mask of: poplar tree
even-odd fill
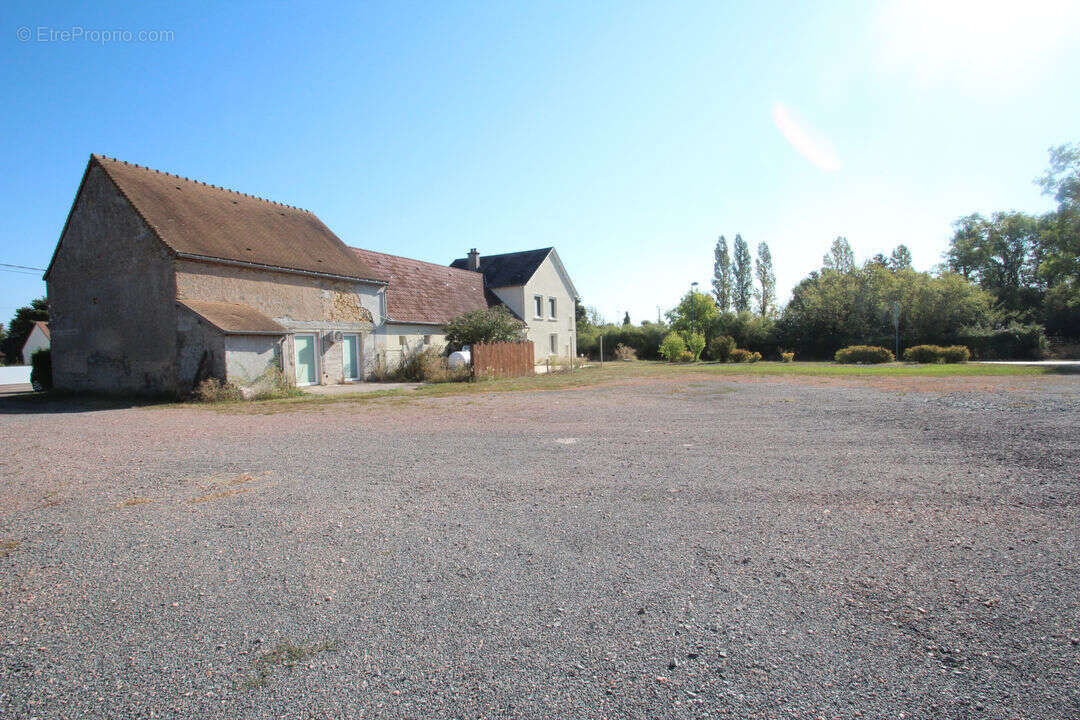
[[[736,312],[743,312],[749,310],[753,291],[753,272],[752,259],[747,243],[737,233],[733,245],[733,252],[734,256],[733,273],[732,301]]]
[[[757,258],[755,267],[759,288],[755,293],[758,301],[760,314],[763,318],[768,316],[775,311],[776,297],[776,282],[771,253],[766,242],[761,242],[757,249]]]
[[[730,258],[726,237],[721,235],[718,240],[714,252],[714,273],[712,282],[714,295],[718,306],[721,312],[728,312],[731,306],[732,294],[732,274]]]

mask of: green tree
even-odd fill
[[[842,236],[838,236],[833,242],[830,251],[823,258],[823,269],[841,272],[850,272],[855,269],[854,253],[847,239]]]
[[[692,333],[686,340],[686,347],[693,355],[695,361],[699,360],[700,356],[706,345],[705,335],[701,333]]]
[[[623,322],[623,326],[628,326],[632,325],[631,319],[628,311],[626,311],[624,315]]]
[[[908,269],[912,268],[912,256],[910,251],[905,244],[899,244],[892,252],[887,264],[891,269],[896,270]]]
[[[1039,219],[1021,212],[997,212],[988,219],[976,214],[964,217],[954,223],[955,230],[946,259],[947,268],[980,285],[995,296],[1000,310],[1010,316],[1025,319],[1038,319],[1045,289],[1039,271],[1042,252]]]
[[[1040,222],[1040,255],[1039,274],[1046,287],[1044,303],[1044,320],[1050,332],[1075,337],[1080,336],[1080,144],[1056,146],[1050,149],[1050,167],[1042,178],[1038,180],[1045,194],[1052,195],[1058,203],[1058,210],[1044,216]]]
[[[504,306],[472,311],[462,314],[448,322],[445,327],[445,338],[449,349],[454,350],[480,342],[515,342],[524,339],[525,324],[513,316]]]
[[[732,300],[735,312],[741,312],[749,310],[753,289],[753,271],[751,255],[747,243],[737,233],[733,245],[734,262],[733,267]]]
[[[755,269],[758,282],[758,288],[755,293],[759,308],[759,313],[763,318],[775,313],[776,297],[776,281],[771,254],[767,243],[762,242],[758,244],[757,252],[758,256],[756,262]]]
[[[666,314],[670,328],[685,338],[696,332],[701,332],[712,324],[720,313],[714,300],[710,295],[692,290],[683,297],[678,306]]]
[[[36,321],[49,321],[48,303],[46,298],[38,298],[31,301],[30,305],[17,308],[12,320],[8,323],[6,335],[0,343],[0,352],[4,352],[5,360],[8,364],[17,364],[22,362],[22,348]]]
[[[731,262],[726,237],[721,235],[718,240],[714,252],[714,270],[712,283],[714,296],[721,312],[727,312],[731,307],[733,284]]]

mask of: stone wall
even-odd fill
[[[91,165],[77,197],[47,277],[54,385],[62,390],[149,394],[177,392],[175,287],[172,256],[99,167]]]
[[[372,284],[178,259],[176,280],[178,297],[209,301],[239,303],[253,308],[280,323],[294,333],[312,333],[317,335],[319,351],[319,382],[332,385],[343,381],[342,346],[332,339],[335,331],[361,334],[361,357],[364,377],[370,376],[376,354],[373,328],[381,323],[382,287]],[[287,380],[295,380],[295,349],[290,336],[283,347],[283,367]]]

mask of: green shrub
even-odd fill
[[[51,357],[51,353],[50,349],[44,348],[36,351],[32,354],[31,359],[32,368],[30,376],[31,383],[35,389],[46,390],[51,390],[53,386],[52,378]]]
[[[635,349],[626,345],[620,343],[615,348],[614,354],[617,360],[624,361],[633,361],[637,359],[637,353]]]
[[[1023,325],[1016,322],[1002,328],[988,328],[970,327],[962,329],[954,341],[969,348],[972,356],[981,359],[1042,359],[1048,354],[1049,345],[1043,326],[1037,324]]]
[[[732,353],[736,348],[736,342],[733,337],[726,335],[721,335],[713,338],[709,345],[709,354],[712,359],[721,362],[728,362]]]
[[[696,359],[693,353],[689,350],[683,350],[677,357],[676,361],[680,363],[693,363]]]
[[[454,369],[449,368],[446,357],[440,348],[430,347],[421,351],[415,351],[406,356],[399,366],[388,373],[388,379],[400,382],[428,382],[433,383],[467,381],[471,375],[470,367],[465,366]]]
[[[904,361],[924,364],[941,363],[953,363],[966,362],[970,357],[970,353],[967,347],[958,345],[946,347],[931,345],[919,345],[905,349],[903,356]]]
[[[795,357],[795,353],[791,351],[781,351],[779,354],[781,361],[785,363],[792,363]]]
[[[665,336],[659,348],[659,354],[665,359],[671,362],[677,361],[681,353],[686,352],[686,345],[684,340],[679,334],[672,332]]]
[[[729,357],[731,362],[739,363],[748,362],[754,362],[754,355],[757,354],[759,360],[761,355],[745,349],[737,348],[732,350]]]
[[[876,364],[892,362],[896,359],[893,353],[887,349],[879,346],[852,345],[836,351],[834,358],[836,363],[855,364]]]
[[[699,359],[701,354],[705,347],[706,343],[704,335],[699,333],[693,333],[686,340],[687,349],[693,354],[695,361]]]
[[[760,361],[762,358],[762,353],[755,351],[751,353],[750,360],[748,361],[752,363]]]
[[[498,307],[470,311],[456,317],[446,324],[444,329],[446,341],[453,351],[465,346],[483,342],[494,343],[521,341],[524,337],[526,327],[524,323],[513,316],[505,307]]]

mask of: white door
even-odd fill
[[[343,371],[344,379],[352,381],[358,380],[360,375],[359,344],[359,335],[351,334],[345,334],[343,340],[342,350],[343,356]]]
[[[316,335],[299,334],[294,336],[296,379],[298,385],[312,385],[317,383]]]

